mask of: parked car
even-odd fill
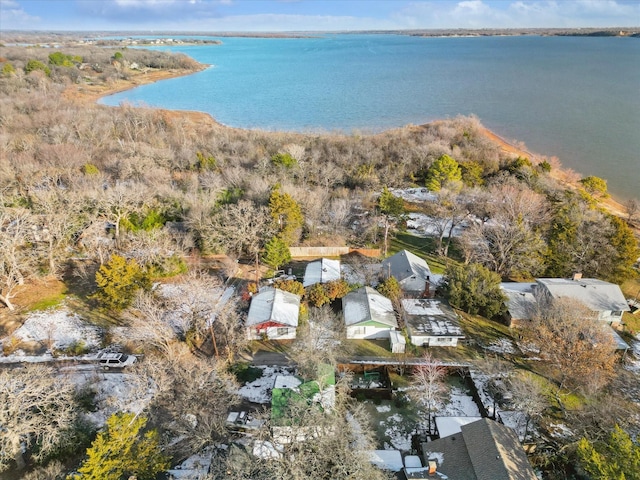
[[[135,363],[137,359],[134,355],[129,355],[122,353],[108,353],[102,352],[98,354],[96,358],[101,367],[107,370],[114,368],[123,368],[131,365]]]

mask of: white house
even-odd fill
[[[367,286],[351,292],[342,298],[343,306],[343,313],[347,332],[346,335],[348,339],[374,339],[389,338],[389,331],[397,329],[398,325],[391,300],[385,297],[372,288]]]
[[[623,312],[631,310],[619,286],[610,282],[589,278],[583,278],[577,273],[572,279],[560,278],[542,278],[536,279],[537,287],[554,299],[567,298],[578,301],[594,313],[594,317],[613,326],[619,325],[622,321]]]
[[[409,338],[412,344],[419,346],[449,346],[456,347],[459,340],[464,338],[464,334],[458,322],[458,316],[452,308],[441,300],[433,299],[403,299],[401,303],[403,311],[403,317]]]
[[[292,293],[283,291],[272,287],[264,287],[260,292],[253,296],[245,324],[249,340],[258,340],[264,338],[277,340],[294,339],[296,335],[300,302],[300,297]]]
[[[387,278],[391,276],[395,278],[404,292],[421,296],[427,293],[430,286],[431,272],[425,260],[406,250],[402,250],[394,255],[382,261],[382,272],[384,277]]]
[[[327,283],[333,281],[339,280],[341,277],[340,261],[323,258],[322,259],[308,263],[305,269],[303,284],[304,288],[319,283]]]

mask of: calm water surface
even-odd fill
[[[182,52],[212,67],[202,72],[141,87],[104,98],[101,103],[112,105],[128,102],[173,109],[197,110],[209,113],[218,121],[231,126],[266,130],[372,132],[409,124],[420,124],[438,119],[473,114],[502,137],[524,141],[529,149],[539,154],[559,157],[563,165],[585,174],[607,178],[610,192],[620,199],[640,197],[640,38],[544,37],[421,38],[397,35],[327,35],[316,38],[299,39],[222,38],[223,44],[216,46],[171,47],[166,49]]]

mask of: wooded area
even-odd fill
[[[365,136],[335,133],[323,135],[241,130],[222,126],[198,116],[125,105],[115,108],[79,101],[73,93],[99,85],[103,89],[150,69],[171,69],[184,74],[201,68],[186,56],[140,50],[73,46],[56,50],[36,47],[0,46],[0,300],[4,316],[19,314],[21,307],[15,296],[44,278],[55,277],[70,285],[82,284],[83,302],[106,313],[114,324],[132,327],[118,338],[125,345],[144,345],[147,360],[135,370],[140,391],[155,390],[148,412],[151,426],[178,440],[165,448],[178,459],[224,437],[226,409],[238,404],[236,379],[228,370],[247,342],[240,320],[247,298],[234,299],[212,327],[211,318],[216,303],[201,300],[235,276],[239,264],[276,271],[291,260],[288,247],[328,245],[387,249],[393,234],[405,228],[409,211],[427,214],[435,232],[432,254],[455,260],[448,277],[468,284],[468,271],[480,278],[524,280],[538,276],[567,277],[576,272],[617,283],[637,276],[638,242],[633,232],[638,203],[628,202],[627,219],[614,216],[599,206],[599,197],[606,194],[606,183],[583,179],[582,188],[568,188],[550,174],[561,165],[553,158],[526,158],[508,153],[489,139],[477,117],[462,117]],[[222,478],[228,470],[242,478],[384,478],[350,446],[357,436],[345,413],[349,402],[342,384],[338,384],[337,422],[315,411],[296,412],[298,420],[332,432],[291,448],[275,462],[252,463],[239,453],[216,466],[210,478]],[[537,333],[543,332],[541,350],[549,356],[559,390],[567,386],[589,390],[593,397],[614,377],[610,352],[603,352],[597,378],[580,383],[581,363],[593,345],[557,337],[553,320],[576,312],[565,305],[536,318]],[[75,441],[83,427],[74,427],[77,417],[65,409],[52,430],[13,410],[0,424],[22,426],[1,442],[0,466],[23,462],[20,443],[40,445],[35,461],[60,456],[53,444]],[[335,349],[320,348],[326,340],[307,323],[292,354],[301,369],[309,372],[320,362],[333,364],[344,351],[337,338]],[[36,401],[50,402],[44,391],[64,399],[73,388],[66,383],[48,384],[44,369],[30,368],[24,377],[0,370],[0,384],[16,383],[14,393],[31,381]],[[190,305],[181,325],[169,327],[161,319],[164,312],[180,308],[170,298],[149,292],[152,281],[181,275],[180,305]],[[349,287],[345,282],[332,285],[335,291],[313,291],[307,316],[327,324],[339,324],[325,304],[345,294]],[[420,204],[398,200],[389,188],[428,188],[435,200]],[[226,265],[212,276],[200,259],[224,253]],[[499,312],[475,303],[470,311],[492,317]],[[469,225],[458,238],[451,233],[462,224]],[[88,448],[87,433],[75,448]],[[516,390],[532,393],[524,381]],[[164,466],[165,459],[153,455],[154,462]],[[618,407],[628,413],[632,408],[623,402]],[[327,477],[307,475],[326,470]],[[313,460],[288,462],[293,457]],[[562,350],[571,342],[575,350]]]

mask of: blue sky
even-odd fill
[[[277,31],[342,30],[466,28],[571,27],[640,26],[640,0],[0,0],[0,30],[128,30],[151,31]]]

